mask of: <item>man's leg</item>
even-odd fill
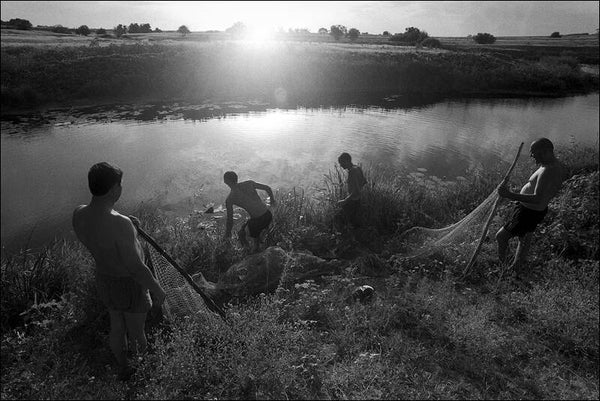
[[[127,356],[126,354],[127,350],[126,327],[125,318],[123,312],[113,311],[109,311],[110,319],[110,325],[109,344],[112,352],[116,359],[120,369],[127,367]]]
[[[249,246],[249,244],[246,237],[246,229],[249,220],[247,220],[243,225],[241,229],[238,232],[238,237],[242,246],[247,247]]]
[[[134,356],[140,353],[144,353],[147,348],[147,341],[144,330],[146,317],[147,313],[129,313],[125,312],[124,314],[127,331],[130,342],[130,348]]]
[[[505,262],[509,242],[511,235],[509,231],[502,227],[496,234],[496,238],[498,245],[498,257],[500,262],[503,263]]]
[[[530,248],[531,243],[533,235],[531,231],[521,236],[519,236],[519,240],[515,256],[515,260],[512,265],[513,270],[518,273],[519,273],[523,264],[526,260],[527,255]]]

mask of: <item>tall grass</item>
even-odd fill
[[[360,264],[387,265],[382,253],[342,262],[341,274],[279,287],[275,293],[228,305],[229,322],[182,319],[149,330],[152,352],[136,363],[137,372],[127,385],[116,381],[107,344],[108,320],[94,297],[91,259],[78,243],[54,242],[37,254],[26,251],[2,261],[2,399],[95,399],[104,398],[157,399],[207,398],[382,399],[396,398],[491,399],[523,398],[598,399],[598,292],[598,170],[597,157],[587,166],[580,165],[583,153],[573,149],[573,158],[562,157],[572,172],[579,172],[568,181],[553,207],[559,210],[542,224],[534,242],[528,267],[536,275],[528,288],[495,274],[491,260],[480,265],[482,280],[467,285],[451,273],[436,275],[406,270],[395,271],[385,277],[367,277]],[[398,226],[427,222],[443,224],[462,215],[479,196],[486,196],[502,174],[498,172],[445,186],[413,175],[391,174],[364,166],[368,184],[365,194],[365,221],[373,226],[376,241],[392,241]],[[134,212],[151,235],[189,271],[199,270],[214,281],[223,267],[245,255],[236,244],[226,249],[221,241],[223,225],[198,229],[193,218],[170,219],[158,214],[152,205],[144,205]],[[340,198],[344,173],[335,169],[325,178],[320,196],[309,198],[299,189],[279,194],[274,223],[266,239],[268,245],[278,244],[288,250],[305,249],[318,243],[337,240],[330,224],[334,201]],[[353,300],[352,293],[358,284],[369,284],[377,288],[373,300],[363,303]],[[580,248],[564,251],[565,244]]]

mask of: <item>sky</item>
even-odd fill
[[[149,23],[153,29],[157,27],[163,30],[175,30],[184,24],[192,31],[225,30],[239,20],[248,26],[270,30],[296,28],[305,28],[315,33],[319,28],[339,24],[365,32],[380,34],[386,30],[392,33],[404,32],[405,28],[413,26],[425,31],[431,36],[465,36],[482,32],[488,32],[496,36],[547,36],[556,30],[562,34],[575,33],[594,33],[599,26],[599,1],[593,1],[305,1],[134,1],[1,1],[1,14],[4,21],[14,18],[28,19],[33,25],[60,25],[73,28],[83,25],[93,28],[112,28],[118,24]]]

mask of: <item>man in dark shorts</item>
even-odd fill
[[[511,192],[507,187],[507,183],[501,184],[498,188],[498,196],[515,201],[512,210],[506,223],[496,234],[498,245],[499,260],[505,262],[509,240],[513,237],[517,236],[519,240],[514,262],[511,266],[519,276],[521,267],[525,260],[530,247],[533,233],[538,224],[542,221],[548,210],[548,205],[551,199],[557,195],[562,185],[564,174],[564,169],[561,163],[556,159],[552,142],[546,138],[539,138],[530,145],[530,155],[540,167],[536,170],[525,185],[521,188],[520,193]]]
[[[159,307],[164,301],[166,294],[143,261],[143,250],[137,238],[135,227],[130,218],[119,213],[112,208],[122,193],[121,181],[123,173],[119,168],[103,161],[92,166],[88,174],[88,182],[92,197],[90,204],[77,206],[73,214],[72,223],[76,236],[91,253],[96,264],[95,275],[98,295],[108,310],[110,317],[110,326],[109,343],[119,368],[119,378],[125,380],[133,373],[127,359],[127,339],[129,339],[129,349],[133,355],[146,350],[147,344],[144,329],[146,316],[152,305],[149,290],[154,295],[155,307]]]
[[[337,202],[340,207],[341,205],[341,216],[354,228],[360,227],[360,217],[361,189],[366,183],[361,167],[353,164],[350,154],[343,152],[338,158],[338,162],[342,168],[348,171],[347,180],[347,189],[348,195],[343,199]]]
[[[224,183],[229,186],[231,190],[226,200],[226,205],[227,215],[225,236],[226,240],[230,238],[233,225],[233,205],[241,207],[249,213],[250,217],[244,224],[238,234],[241,243],[245,246],[249,245],[246,239],[246,228],[254,244],[253,248],[253,252],[258,252],[260,243],[260,235],[262,231],[268,227],[272,220],[272,214],[265,204],[259,196],[256,190],[262,190],[266,191],[270,198],[271,207],[275,205],[275,201],[273,193],[269,186],[249,180],[238,183],[238,177],[236,173],[232,171],[227,171],[224,175]]]

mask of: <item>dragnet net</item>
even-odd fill
[[[500,199],[495,188],[473,211],[459,221],[449,226],[437,229],[422,227],[414,227],[402,233],[399,239],[405,247],[405,251],[400,259],[404,261],[417,261],[425,259],[433,260],[445,265],[449,264],[462,268],[471,268],[477,255],[483,250],[497,254],[496,241],[491,238],[500,227],[503,222],[501,217],[496,214]],[[514,160],[504,178],[507,182],[516,165],[523,145],[521,143]]]
[[[201,295],[192,287],[178,270],[150,244],[147,245],[147,260],[149,256],[151,266],[159,283],[166,293],[166,298],[163,305],[163,309],[169,319],[180,318],[187,316],[195,316],[200,314],[204,317],[214,317],[215,315],[210,311]]]
[[[403,258],[407,260],[434,259],[441,262],[450,262],[456,266],[466,267],[473,253],[479,244],[485,226],[495,210],[499,198],[496,191],[493,191],[479,206],[461,220],[447,227],[436,229],[421,227],[414,227],[404,232],[400,238],[406,248]],[[499,219],[495,218],[495,224],[487,228],[487,240],[484,238],[484,244],[489,241],[490,229],[497,229]]]

